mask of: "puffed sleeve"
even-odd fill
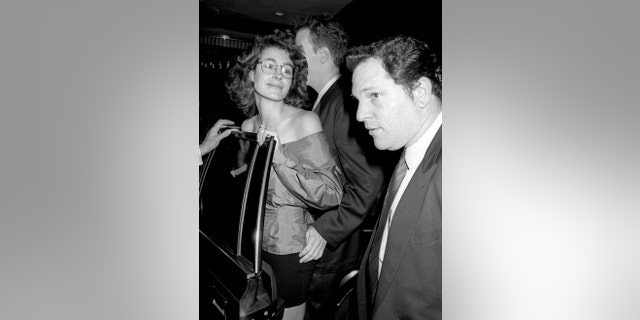
[[[340,204],[343,192],[343,175],[330,151],[328,143],[323,132],[318,132],[305,137],[299,140],[278,146],[275,151],[272,163],[274,170],[282,184],[297,198],[307,206],[321,210],[330,208]]]

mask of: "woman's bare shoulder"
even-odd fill
[[[313,111],[299,110],[299,112],[293,115],[293,121],[299,129],[306,133],[306,135],[320,131],[322,131],[322,125],[320,120],[317,114]]]
[[[257,116],[253,116],[253,117],[247,119],[242,122],[241,129],[242,131],[251,132],[257,132]]]

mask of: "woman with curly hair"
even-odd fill
[[[316,113],[301,109],[306,100],[307,63],[304,56],[294,41],[293,34],[277,31],[273,34],[256,38],[254,45],[241,55],[230,71],[230,75],[226,85],[229,95],[248,118],[241,125],[242,131],[257,132],[260,144],[268,136],[273,136],[277,143],[272,162],[265,212],[262,251],[263,260],[274,269],[279,296],[285,300],[285,310],[284,319],[303,319],[308,288],[316,261],[300,263],[300,253],[307,243],[306,232],[313,220],[307,209],[314,208],[322,210],[338,206],[342,197],[343,176],[330,150],[319,119]]]

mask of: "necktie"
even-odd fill
[[[404,156],[404,152],[403,152],[396,166],[386,193],[380,218],[373,241],[371,251],[368,258],[369,282],[371,291],[372,299],[375,297],[379,276],[379,266],[381,262],[379,256],[384,233],[388,231],[389,225],[391,221],[391,205],[394,199],[408,168]]]

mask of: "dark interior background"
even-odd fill
[[[199,70],[200,136],[200,140],[218,118],[227,118],[239,123],[245,118],[229,99],[224,86],[228,68],[233,64],[235,57],[250,44],[255,35],[269,33],[275,29],[284,29],[291,28],[294,20],[299,16],[309,14],[327,14],[343,24],[350,38],[350,45],[367,44],[384,37],[403,34],[415,37],[428,43],[437,54],[441,56],[442,13],[441,0],[433,1],[423,1],[397,0],[393,1],[373,0],[331,0],[309,1],[287,0],[264,0],[259,2],[246,0],[200,0],[199,16],[200,28],[200,66]],[[310,89],[310,101],[315,100],[315,92]],[[275,15],[279,11],[283,15]]]

